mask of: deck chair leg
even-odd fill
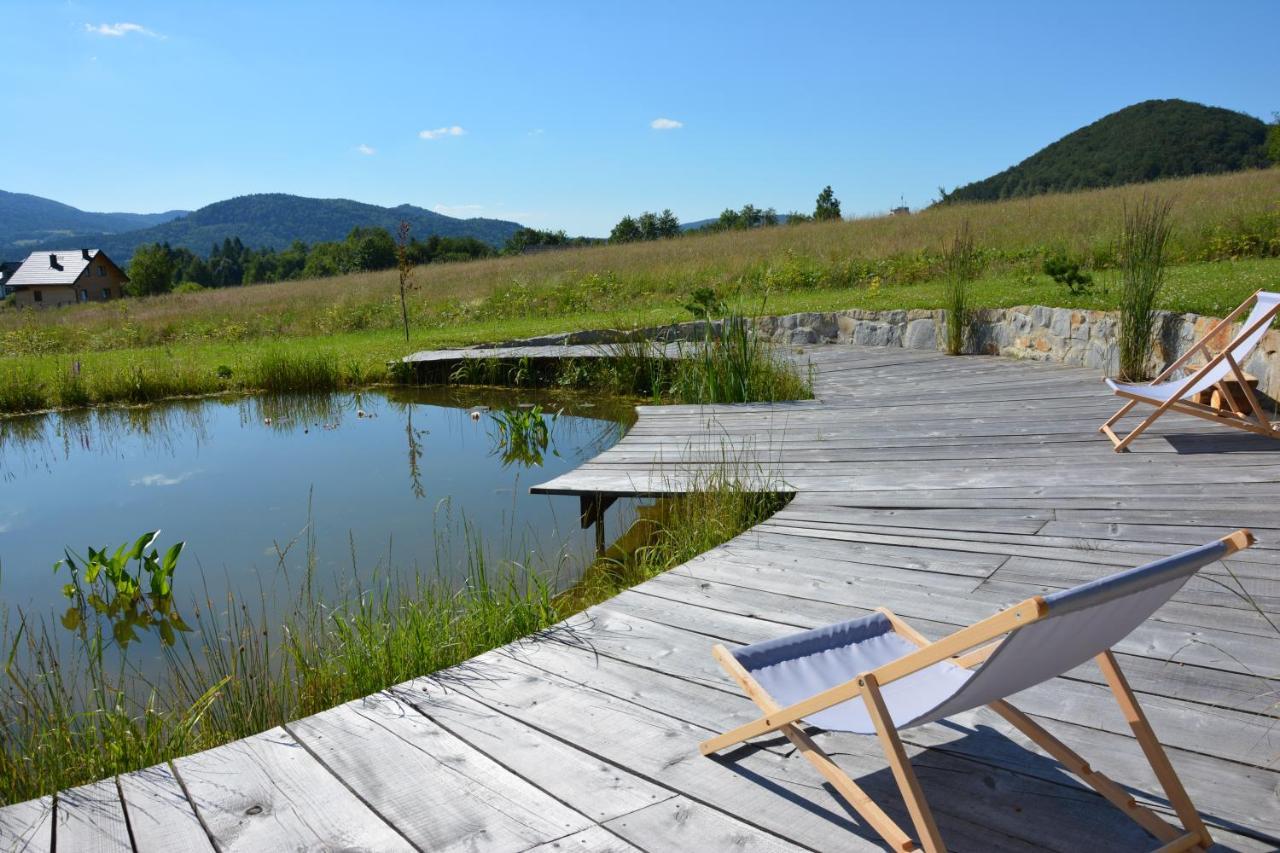
[[[1004,700],[998,700],[988,706],[1026,736],[1069,771],[1078,777],[1164,844],[1174,843],[1186,834],[1166,821],[1150,809],[1136,802],[1126,790],[1104,774],[1095,770],[1077,753],[1021,711]]]
[[[1137,405],[1137,400],[1129,400],[1110,418],[1099,427],[1099,431],[1108,437],[1115,446],[1122,440],[1116,434],[1113,429],[1114,425],[1125,415]]]
[[[1186,830],[1197,835],[1201,846],[1207,848],[1213,844],[1212,838],[1174,769],[1111,651],[1107,651],[1095,658],[1098,664],[1166,795]]]
[[[946,848],[914,771],[881,694],[875,677],[868,673],[858,679],[867,709],[920,839],[920,844],[927,853],[942,853]]]
[[[858,813],[893,849],[906,853],[915,849],[917,845],[880,807],[875,801],[842,770],[826,754],[807,734],[794,725],[786,725],[780,729],[793,745]],[[769,714],[781,709],[777,703],[723,646],[715,645],[712,654],[730,676],[764,713]]]

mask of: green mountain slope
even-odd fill
[[[0,190],[0,258],[16,257],[51,240],[78,242],[74,238],[80,235],[112,234],[147,228],[170,221],[188,212],[177,210],[153,214],[88,212],[59,202],[37,196]]]
[[[1266,125],[1257,118],[1229,110],[1175,99],[1146,101],[1119,110],[1058,140],[1022,162],[991,177],[960,187],[945,196],[944,202],[984,201],[1046,193],[1111,186],[1205,173],[1220,173],[1264,166]]]
[[[35,249],[87,245],[100,248],[120,264],[129,260],[137,246],[159,242],[186,248],[205,256],[213,244],[235,236],[249,247],[283,249],[297,239],[309,243],[343,239],[355,226],[379,226],[394,233],[402,219],[411,222],[413,236],[422,239],[432,236],[471,236],[499,247],[521,226],[514,222],[492,219],[458,219],[407,204],[389,208],[342,199],[318,199],[282,194],[255,194],[218,202],[171,220],[116,234],[105,229],[92,233],[61,234],[15,246],[6,220],[0,220],[0,257],[9,254],[19,256]]]

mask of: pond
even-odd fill
[[[280,583],[290,583],[311,563],[317,583],[335,592],[366,586],[374,573],[437,573],[447,583],[465,577],[469,548],[481,547],[492,561],[512,560],[548,576],[561,588],[573,582],[594,554],[594,533],[580,529],[577,498],[530,495],[527,488],[571,469],[618,441],[634,414],[629,403],[545,392],[424,388],[341,394],[191,400],[138,409],[107,409],[0,421],[0,597],[4,608],[46,617],[67,607],[60,590],[67,575],[50,571],[65,547],[82,556],[88,547],[114,547],[159,528],[159,548],[186,541],[174,582],[174,602],[223,599],[229,589],[241,600],[269,602]],[[611,537],[623,531],[635,509],[620,501],[605,520]]]

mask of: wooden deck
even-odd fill
[[[1117,405],[1093,372],[1015,361],[833,346],[811,349],[820,401],[772,406],[646,408],[626,439],[588,464],[541,487],[553,493],[656,494],[676,492],[725,459],[763,485],[797,491],[789,507],[744,535],[547,632],[445,671],[224,747],[49,798],[0,810],[0,849],[112,850],[386,849],[536,851],[881,849],[881,845],[782,738],[767,740],[717,760],[699,756],[698,741],[756,714],[710,658],[712,643],[746,643],[890,606],[933,638],[991,613],[1006,603],[1144,562],[1248,525],[1260,544],[1204,571],[1116,651],[1177,768],[1223,849],[1264,850],[1280,845],[1280,730],[1276,730],[1280,668],[1280,444],[1172,414],[1119,456],[1095,428]],[[985,709],[903,733],[947,843],[955,850],[1151,850],[1155,841]],[[1154,809],[1172,813],[1097,670],[1090,665],[1018,696],[1016,703]],[[904,826],[910,825],[874,738],[823,732],[817,739]],[[1240,583],[1266,615],[1226,588]]]

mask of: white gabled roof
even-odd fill
[[[72,250],[47,250],[32,252],[6,283],[7,287],[15,287],[37,285],[70,285],[74,283],[85,268],[100,254],[100,250],[94,249],[87,250],[88,258],[84,258],[84,249]],[[56,267],[50,260],[56,256]]]

